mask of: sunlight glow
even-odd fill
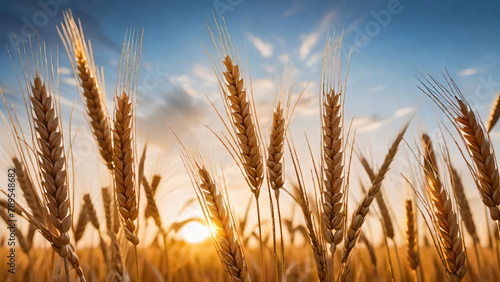
[[[178,233],[181,238],[187,242],[192,243],[198,243],[203,241],[209,237],[210,233],[207,227],[202,224],[198,222],[188,222]]]

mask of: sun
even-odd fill
[[[198,222],[188,222],[178,233],[181,238],[187,242],[192,243],[192,244],[201,242],[205,240],[209,237],[210,233],[207,227],[204,225]]]

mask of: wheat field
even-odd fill
[[[0,187],[0,215],[3,221],[0,236],[0,281],[448,281],[500,281],[500,177],[491,135],[500,116],[500,93],[491,106],[491,112],[479,112],[446,69],[434,76],[416,71],[416,85],[424,99],[434,102],[435,108],[442,111],[442,120],[436,120],[440,136],[427,132],[413,113],[409,113],[389,137],[381,159],[370,159],[367,149],[358,143],[356,129],[345,111],[349,102],[349,58],[342,55],[343,31],[338,29],[324,38],[320,75],[310,79],[320,85],[315,115],[321,121],[306,133],[293,131],[294,112],[305,97],[306,89],[294,89],[294,65],[289,63],[277,76],[277,86],[269,112],[264,112],[254,94],[250,72],[252,61],[247,59],[243,42],[233,42],[230,32],[232,23],[215,19],[207,24],[211,42],[203,42],[219,97],[206,97],[204,104],[218,120],[218,128],[201,120],[202,126],[189,136],[180,134],[165,121],[160,135],[173,144],[159,155],[148,141],[137,116],[140,109],[138,87],[141,76],[144,29],[132,26],[127,29],[123,41],[114,93],[107,96],[101,63],[95,60],[91,42],[84,33],[85,23],[69,10],[53,32],[59,36],[61,49],[51,50],[38,38],[17,41],[16,50],[10,50],[13,68],[19,81],[19,96],[26,108],[14,107],[3,91],[2,128],[3,163],[9,168],[5,186]],[[74,165],[74,152],[79,130],[72,128],[72,116],[63,116],[61,111],[74,110],[66,103],[60,103],[65,94],[59,91],[59,56],[67,56],[80,97],[72,107],[81,107],[99,160],[89,165],[99,168],[100,174],[77,178],[79,166]],[[192,199],[183,206],[196,206],[198,215],[186,218],[164,210],[180,200],[168,195],[173,175],[164,167],[174,155],[181,160],[181,177],[187,181],[179,188]],[[406,197],[395,199],[388,192],[388,178],[399,178],[404,185],[399,188]],[[233,184],[238,181],[243,184],[244,201],[234,199]],[[473,191],[481,200],[480,205],[472,205],[467,191]],[[218,140],[216,148],[205,146],[204,135]],[[96,185],[88,191],[81,187]]]

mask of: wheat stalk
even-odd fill
[[[350,254],[355,246],[361,230],[361,228],[365,220],[371,204],[380,190],[382,182],[398,150],[398,147],[409,125],[409,121],[399,133],[389,149],[383,163],[375,177],[370,188],[362,200],[357,205],[353,213],[351,222],[346,231],[346,237],[344,243],[344,247],[345,249],[342,255],[342,264],[339,276],[339,281],[345,281],[348,275]]]
[[[66,49],[81,88],[81,92],[89,121],[94,137],[97,143],[100,154],[109,169],[113,169],[113,154],[112,135],[108,113],[106,109],[105,95],[101,88],[102,84],[99,80],[100,76],[96,68],[94,61],[91,47],[86,44],[82,28],[76,24],[71,11],[64,12],[64,21],[57,28],[60,36]]]

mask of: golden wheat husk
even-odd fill
[[[82,95],[89,122],[101,156],[109,169],[113,169],[113,157],[112,134],[109,116],[106,107],[106,102],[102,84],[100,80],[100,75],[94,61],[91,46],[86,44],[81,24],[77,25],[70,10],[64,13],[64,19],[60,26],[57,27],[60,36],[67,51],[81,89],[80,93]]]
[[[345,281],[349,273],[349,262],[351,253],[357,242],[363,224],[369,211],[371,204],[380,190],[382,182],[385,178],[385,174],[389,171],[390,165],[395,157],[398,150],[398,147],[409,125],[409,121],[399,133],[389,149],[389,150],[375,178],[366,194],[356,207],[352,215],[352,219],[346,231],[346,234],[344,242],[344,252],[342,253],[341,268],[339,275],[339,281]]]

